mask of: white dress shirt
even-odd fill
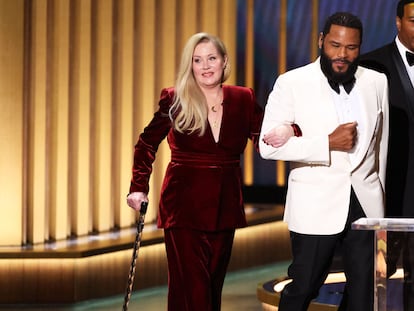
[[[342,124],[352,122],[357,122],[357,138],[355,146],[348,153],[350,158],[351,164],[353,161],[357,156],[359,149],[359,138],[363,134],[364,126],[364,119],[362,113],[361,106],[358,95],[358,91],[354,88],[352,90],[349,94],[345,91],[341,83],[339,86],[340,92],[339,94],[332,90],[333,97],[336,110],[338,118],[339,124]]]

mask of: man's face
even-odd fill
[[[414,3],[409,3],[404,6],[404,16],[400,19],[397,15],[396,22],[398,33],[398,37],[405,47],[414,53]]]
[[[319,47],[322,51],[321,57],[321,61],[325,74],[331,79],[337,82],[342,82],[346,81],[353,76],[356,70],[358,59],[360,52],[360,32],[358,29],[335,25],[331,25],[330,31],[324,36],[322,33],[319,38]]]

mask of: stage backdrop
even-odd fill
[[[189,36],[196,32],[206,31],[220,36],[227,45],[233,71],[228,83],[254,87],[261,105],[265,106],[267,97],[278,74],[311,61],[317,57],[317,35],[326,16],[338,10],[349,11],[360,16],[365,26],[363,51],[367,51],[393,39],[395,32],[395,0],[103,0],[0,0],[0,142],[0,246],[19,246],[23,244],[35,244],[129,227],[134,223],[135,215],[125,204],[131,173],[133,147],[137,137],[154,113],[161,89],[173,85],[182,48]],[[259,185],[284,186],[287,172],[286,163],[261,160],[250,144],[243,158],[244,184],[252,186]],[[147,222],[156,220],[159,192],[165,168],[169,159],[169,150],[164,142],[158,153],[154,173],[151,179],[150,208],[147,214]]]

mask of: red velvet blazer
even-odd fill
[[[231,229],[246,226],[242,195],[242,177],[240,163],[240,156],[244,151],[248,138],[252,139],[257,150],[259,136],[263,115],[263,109],[257,104],[253,90],[244,87],[223,85],[223,115],[219,140],[216,144],[209,125],[203,137],[196,134],[181,134],[172,129],[172,124],[169,115],[169,109],[173,101],[174,89],[172,88],[162,90],[159,102],[159,109],[141,135],[135,147],[133,173],[130,192],[138,191],[148,193],[149,189],[148,183],[152,170],[152,166],[158,146],[166,136],[171,152],[171,160],[167,168],[162,186],[158,218],[158,224],[159,228],[182,227],[210,231]]]

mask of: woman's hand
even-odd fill
[[[294,136],[294,131],[291,125],[281,125],[276,127],[271,130],[266,134],[263,137],[263,142],[266,144],[276,148],[282,146],[288,141],[290,137]]]
[[[142,202],[148,202],[148,198],[146,193],[140,192],[131,192],[127,197],[127,204],[132,208],[137,211],[140,211]]]

